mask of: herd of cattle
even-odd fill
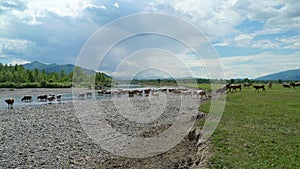
[[[61,94],[56,94],[58,95],[49,94],[51,95],[41,95],[37,96],[37,101],[45,102],[49,101],[49,103],[51,103],[56,99],[57,101],[61,101]],[[12,108],[13,105],[15,100],[13,99],[15,98],[10,98],[5,100],[5,101],[8,105],[8,108]],[[29,95],[25,95],[21,100],[23,102],[31,102],[33,98]]]
[[[113,90],[100,90],[96,91],[97,95],[100,96],[115,96],[120,97],[123,95],[128,95],[128,97],[141,96],[159,96],[160,92],[165,92],[177,94],[181,94],[187,96],[195,96],[200,97],[200,99],[211,97],[209,94],[207,97],[207,92],[204,90],[199,89],[175,88],[170,88],[152,89],[148,88],[150,89],[133,89],[125,90],[121,89]],[[220,88],[216,90],[215,91],[216,94],[220,93],[222,95],[229,93],[234,92],[238,90],[240,91],[242,90],[242,86],[246,87],[250,87],[252,86],[255,90],[259,92],[261,90],[266,91],[265,86],[268,86],[268,88],[272,88],[272,83],[264,84],[256,84],[252,85],[251,83],[237,84],[232,84],[226,83],[228,84],[225,84]],[[61,101],[61,94],[57,94],[59,95],[43,95],[37,96],[37,101],[40,101],[45,102],[49,101],[49,103],[53,102],[54,100]],[[300,82],[293,82],[289,83],[284,83],[281,85],[285,88],[292,88],[290,87],[296,88],[296,86],[300,86]],[[82,100],[86,98],[92,98],[92,92],[85,92],[87,93],[82,93],[77,96],[78,98]],[[14,103],[14,99],[13,98],[9,98],[4,101],[8,104],[8,108],[12,108],[12,107]],[[25,95],[21,100],[23,102],[31,102],[33,97],[29,95]],[[211,92],[213,91],[208,91]]]
[[[130,97],[140,96],[144,96],[147,97],[151,95],[152,96],[159,96],[161,92],[172,93],[176,94],[180,94],[184,95],[189,96],[193,95],[200,96],[201,100],[204,96],[207,98],[206,92],[203,90],[194,90],[183,88],[169,88],[153,89],[148,88],[144,89],[127,89],[107,90],[100,90],[96,91],[96,94],[99,96],[115,96],[120,97],[123,95]],[[92,98],[92,92],[88,92],[86,93],[82,93],[78,95],[78,99]]]

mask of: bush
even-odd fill
[[[40,83],[41,87],[46,87],[47,83],[45,80],[42,80]]]

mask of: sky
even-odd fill
[[[91,68],[119,76],[133,76],[139,74],[147,69],[158,69],[165,74],[170,74],[177,76],[222,77],[213,73],[218,71],[210,71],[214,67],[221,66],[224,73],[224,78],[254,78],[282,71],[300,68],[300,1],[296,0],[283,1],[279,0],[205,0],[147,0],[143,1],[133,0],[123,0],[117,1],[99,0],[0,0],[0,62],[10,64],[22,64],[34,61],[39,61],[44,63],[75,64],[82,60],[83,54],[91,52],[86,49],[98,32],[105,27],[112,28],[105,40],[99,39],[97,48],[105,46],[105,43],[117,37],[123,32],[137,32],[137,26],[144,30],[154,30],[158,29],[165,34],[152,34],[134,35],[115,44],[97,64],[93,60]],[[157,14],[166,14],[171,16],[178,17],[179,26],[164,18],[152,20],[148,18],[136,21],[132,19],[127,20],[126,16],[131,16],[144,13]],[[193,40],[198,42],[198,47],[195,43],[187,43],[192,46],[185,46],[182,39],[171,37],[172,32],[180,31],[184,32],[187,41],[191,42],[192,36],[189,29],[191,25],[201,32],[203,36],[197,35]],[[218,61],[204,57],[208,53],[213,53],[212,57],[218,56]],[[192,50],[200,50],[201,59],[197,58]],[[96,55],[98,49],[89,47],[89,50],[96,50],[92,53]],[[182,20],[186,21],[186,27],[182,26]],[[115,23],[119,23],[118,27],[110,27]],[[126,22],[120,24],[124,17]],[[171,33],[166,33],[166,29]]]

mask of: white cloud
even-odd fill
[[[29,61],[21,59],[11,59],[13,60],[7,63],[8,65],[12,64],[10,65],[14,65],[18,64],[18,65],[22,64],[31,63]]]
[[[221,1],[217,0],[207,1],[191,0],[187,1],[175,0],[157,0],[155,1],[151,1],[149,10],[163,12],[167,12],[181,16],[184,16],[196,23],[212,41],[217,41],[216,46],[227,46],[258,47],[260,46],[265,49],[268,48],[277,48],[278,44],[267,41],[256,41],[254,45],[253,39],[258,36],[263,35],[267,35],[281,33],[291,30],[300,31],[300,11],[299,13],[300,4],[297,0],[285,1],[276,0],[272,1],[255,1],[245,0],[241,1],[233,0],[235,1],[229,0]],[[244,20],[255,21],[263,24],[262,28],[257,28],[251,32],[241,32],[235,27],[243,24]],[[296,44],[289,47],[294,49],[297,44]]]
[[[107,7],[103,5],[102,5],[98,8],[104,9],[108,8]]]
[[[299,51],[300,47],[300,36],[291,36],[293,37],[280,38],[280,39],[278,38],[277,40],[286,45],[283,47],[286,49],[298,49]]]
[[[251,78],[255,78],[269,74],[278,72],[288,70],[299,68],[300,58],[298,57],[300,53],[296,53],[288,55],[274,54],[275,53],[265,52],[256,55],[242,56],[238,56],[226,57],[220,58],[224,66],[225,72],[227,78],[242,78],[246,77]]]
[[[13,39],[1,38],[0,36],[0,52],[1,54],[1,50],[3,54],[4,50],[7,51],[22,52],[25,52],[28,46],[31,42],[27,40],[17,39]]]
[[[93,3],[93,0],[75,0],[69,1],[63,0],[65,1],[57,0],[46,0],[42,1],[36,0],[25,0],[21,2],[26,6],[26,9],[22,10],[14,10],[10,11],[11,15],[15,17],[19,22],[26,23],[30,25],[35,25],[42,24],[41,18],[49,17],[49,14],[53,14],[59,17],[67,17],[80,18],[85,9],[90,8],[96,7],[101,8],[105,8],[105,6],[101,5],[98,6]]]
[[[278,49],[280,48],[280,44],[276,42],[274,42],[270,40],[261,40],[259,41],[254,41],[251,47],[255,48],[266,49]]]
[[[114,4],[115,9],[116,8],[120,8],[119,3],[117,2],[115,3]]]

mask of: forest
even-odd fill
[[[110,77],[103,73],[99,72],[92,74],[88,74],[79,67],[75,66],[74,70],[70,73],[66,73],[63,69],[59,72],[47,72],[44,70],[35,69],[33,70],[25,69],[23,65],[9,65],[0,63],[0,88],[35,88],[39,87],[50,88],[66,88],[74,86],[75,87],[86,87],[99,86],[110,87],[112,81]]]

